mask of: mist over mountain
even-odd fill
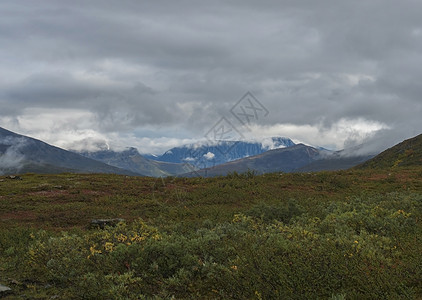
[[[0,174],[14,174],[30,172],[39,173],[85,172],[90,173],[110,173],[159,177],[164,176],[210,176],[225,175],[232,172],[242,173],[251,170],[258,173],[281,172],[303,172],[347,169],[363,163],[374,157],[378,153],[366,151],[373,146],[366,144],[358,145],[339,151],[332,151],[319,147],[313,147],[302,144],[295,144],[290,138],[275,137],[258,142],[246,141],[223,141],[212,143],[193,144],[170,149],[160,156],[150,156],[146,157],[140,154],[136,148],[128,148],[122,151],[104,150],[92,152],[87,151],[75,153],[49,145],[41,141],[0,128]],[[405,151],[406,155],[413,157],[418,157],[410,146],[408,141]],[[398,164],[404,154],[400,154],[394,162]],[[419,145],[416,141],[411,145]]]
[[[87,158],[75,153],[50,145],[39,140],[14,133],[0,127],[0,174],[15,174],[31,172],[40,173],[60,173],[64,172],[87,173],[110,173],[132,175],[141,175],[130,171],[118,168]]]
[[[14,169],[18,170],[20,169],[25,158],[20,149],[24,147],[26,143],[25,139],[21,137],[13,135],[5,135],[4,129],[0,128],[0,169]]]
[[[320,155],[319,158],[306,165],[295,170],[297,172],[311,172],[328,171],[343,170],[351,168],[356,166],[374,157],[376,154],[364,155],[348,153],[346,156],[344,152],[345,150],[333,152],[328,155],[324,154]]]
[[[242,173],[249,171],[253,171],[259,174],[274,172],[291,172],[316,160],[321,156],[321,150],[303,144],[299,144],[294,146],[278,149],[270,150],[258,155],[248,157],[209,168],[203,169],[186,175],[189,177],[196,176],[201,176],[208,177],[226,175],[233,172]]]
[[[314,147],[302,144],[298,144],[293,146],[277,149],[270,150],[257,155],[244,158],[219,165],[184,174],[189,177],[200,176],[208,177],[226,175],[233,172],[242,173],[252,171],[261,174],[275,172],[309,172],[328,171],[349,169],[362,163],[372,158],[376,154],[362,154],[359,150],[363,147],[362,145],[338,151],[332,151],[319,147]]]
[[[362,169],[382,169],[402,167],[418,166],[422,166],[422,134],[414,137],[403,141],[400,143],[384,151],[378,155],[362,164],[356,167]]]
[[[195,167],[187,163],[176,163],[156,161],[148,159],[141,155],[136,148],[131,147],[123,151],[118,152],[110,150],[106,150],[91,152],[78,152],[83,156],[117,167],[148,176],[158,177],[163,176],[171,176],[181,174],[195,170]]]
[[[290,138],[282,137],[273,137],[265,139],[261,141],[223,141],[192,144],[173,148],[158,156],[154,156],[150,155],[145,157],[153,160],[165,162],[180,163],[189,163],[199,168],[207,168],[243,158],[260,154],[269,150],[294,146],[295,144]]]

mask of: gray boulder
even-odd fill
[[[6,286],[4,286],[0,284],[0,297],[2,297],[10,293],[11,293],[12,290],[10,290],[12,289]]]

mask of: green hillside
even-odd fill
[[[360,165],[356,167],[362,169],[373,168],[392,168],[414,166],[422,166],[422,134],[412,138],[404,141],[386,150],[375,157]]]

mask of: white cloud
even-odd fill
[[[211,152],[209,152],[203,155],[207,160],[212,160],[215,156],[215,154]]]
[[[303,143],[315,146],[320,146],[329,148],[333,150],[339,150],[350,145],[352,139],[355,144],[361,143],[379,131],[389,129],[389,126],[380,122],[366,120],[362,118],[355,119],[341,119],[327,128],[323,126],[323,123],[312,125],[279,124],[275,124],[270,126],[261,126],[257,125],[253,126],[251,132],[248,133],[250,137],[260,141],[265,137],[272,137],[277,136],[288,137],[297,143]]]
[[[259,139],[255,139],[255,141],[261,142],[263,147],[269,150],[277,149],[281,148],[285,148],[285,146],[281,145],[276,145],[272,138],[261,138]]]

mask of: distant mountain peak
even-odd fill
[[[148,176],[156,177],[167,176],[172,176],[189,172],[196,169],[192,166],[185,163],[173,163],[151,160],[141,155],[137,149],[133,147],[129,147],[121,151],[115,151],[111,150],[88,152],[78,152],[82,155],[89,158],[106,163],[113,166],[125,169]]]
[[[149,159],[166,162],[179,163],[184,163],[188,162],[200,168],[212,167],[221,164],[243,158],[256,155],[274,149],[294,146],[295,144],[290,138],[282,137],[269,137],[259,141],[253,140],[231,141],[227,140],[221,141],[205,141],[172,148],[168,150],[161,155],[157,156],[147,156]]]

